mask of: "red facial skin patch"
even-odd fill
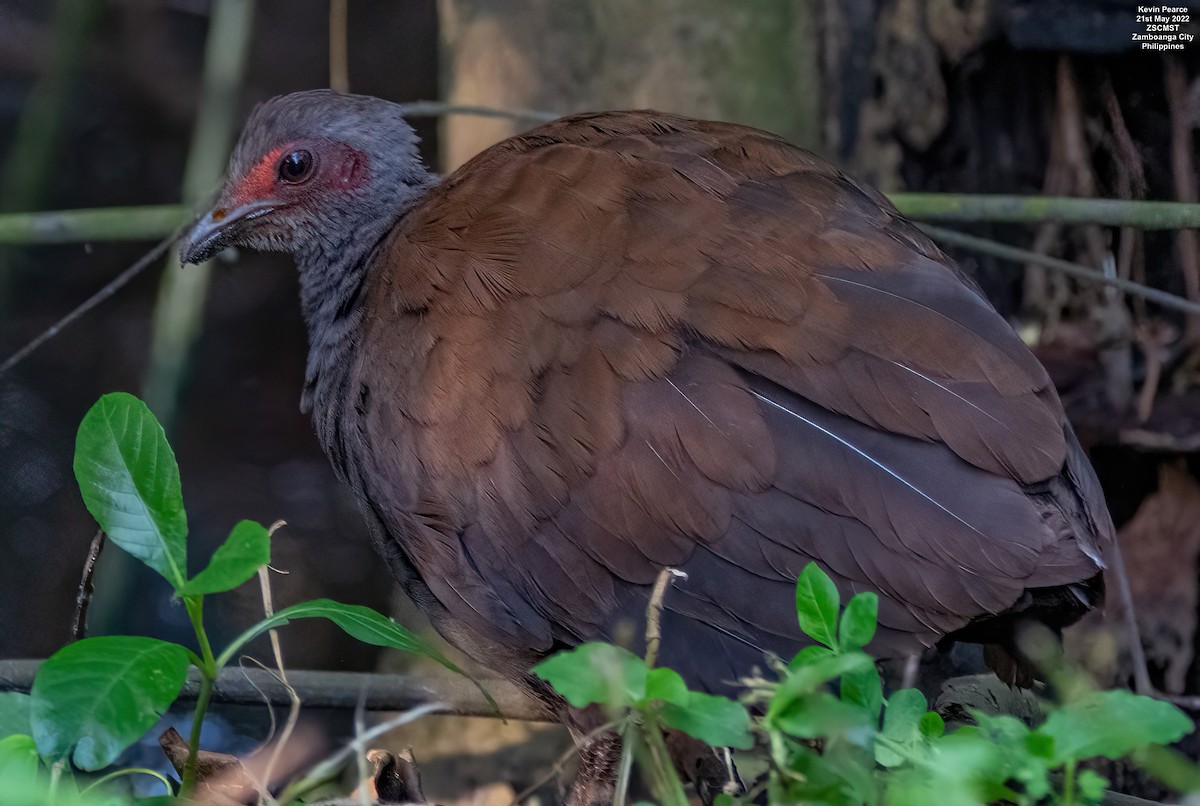
[[[293,143],[289,143],[271,149],[253,165],[233,187],[229,197],[227,206],[213,211],[213,221],[219,221],[228,215],[229,211],[252,202],[278,198],[282,192],[285,196],[297,190],[278,187],[278,166],[282,155],[302,146]],[[337,157],[338,170],[336,181],[341,188],[347,190],[358,188],[368,180],[369,176],[365,157],[362,153],[343,144],[331,141],[315,141],[307,147],[314,149],[321,148],[323,155]]]
[[[287,146],[279,146],[272,149],[250,168],[234,188],[229,200],[231,207],[236,208],[253,201],[271,198],[274,194],[278,162],[284,152],[291,149]]]

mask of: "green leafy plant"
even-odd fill
[[[656,790],[664,803],[684,804],[688,802],[678,778],[671,767],[662,732],[663,728],[674,728],[714,746],[747,749],[753,745],[749,714],[743,705],[726,698],[689,690],[681,676],[670,669],[652,667],[647,661],[620,647],[602,643],[587,643],[569,651],[557,654],[534,667],[533,673],[549,682],[572,706],[583,707],[595,704],[603,705],[614,717],[614,727],[623,737],[624,760],[617,804],[623,803],[629,763],[639,755],[654,778]]]
[[[626,740],[654,748],[664,727],[679,729],[714,746],[750,748],[753,735],[766,750],[768,767],[764,782],[770,803],[842,806],[924,806],[931,803],[967,806],[1002,801],[1024,806],[1098,804],[1108,783],[1099,775],[1078,765],[1089,758],[1120,758],[1142,749],[1174,742],[1193,730],[1192,722],[1172,704],[1124,691],[1086,691],[1052,710],[1042,725],[1033,728],[1011,716],[970,712],[976,723],[950,730],[917,689],[900,689],[886,697],[874,660],[864,651],[876,631],[878,600],[873,593],[858,593],[842,607],[835,584],[816,564],[809,564],[798,578],[796,605],[799,626],[816,643],[801,650],[789,663],[775,662],[776,680],[749,680],[742,704],[689,691],[681,677],[665,668],[654,668],[625,650],[602,644],[588,644],[544,661],[533,669],[576,707],[599,702],[617,716],[613,723]],[[664,754],[645,758],[656,793],[663,802],[683,803],[683,789]],[[741,802],[731,796],[721,796],[726,804]]]
[[[187,569],[187,520],[175,456],[158,421],[140,400],[123,392],[103,396],[86,414],[78,430],[74,467],[84,503],[111,541],[166,578],[185,607],[196,636],[195,648],[144,636],[104,636],[81,639],[61,649],[41,664],[30,694],[0,693],[0,785],[7,794],[30,792],[22,802],[105,802],[105,796],[80,794],[71,770],[96,771],[112,765],[123,751],[150,729],[177,698],[191,667],[199,671],[199,693],[189,739],[190,752],[178,794],[184,798],[196,790],[199,734],[218,674],[251,640],[269,630],[301,618],[326,618],[360,641],[425,655],[458,672],[457,667],[420,637],[370,608],[322,599],[292,605],[247,628],[217,655],[210,644],[203,617],[205,597],[229,591],[252,579],[270,559],[270,532],[253,520],[237,523],[203,569],[191,576]],[[148,770],[122,770],[108,776],[136,773],[159,775]]]

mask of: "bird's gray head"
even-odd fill
[[[300,257],[334,248],[367,228],[384,231],[421,195],[431,179],[417,152],[418,139],[396,104],[371,97],[316,90],[278,96],[258,106],[252,113],[233,152],[224,183],[210,211],[188,233],[180,249],[183,262],[200,263],[227,246],[288,252]]]

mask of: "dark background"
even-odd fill
[[[169,435],[179,462],[190,527],[191,562],[196,569],[240,518],[289,521],[273,542],[273,565],[290,573],[274,579],[277,603],[324,596],[388,610],[391,581],[375,561],[354,501],[336,482],[298,405],[306,347],[294,270],[286,257],[243,254],[235,265],[217,262],[200,337],[180,391],[179,415]],[[68,640],[75,588],[95,525],[81,503],[71,470],[75,430],[85,410],[104,392],[142,389],[160,270],[157,266],[0,380],[0,657],[45,657]],[[76,77],[71,85],[51,174],[45,177],[43,209],[178,202],[199,86],[208,20],[206,2],[96,2]],[[100,244],[4,249],[0,300],[0,354],[8,355],[141,255],[146,244]],[[355,90],[398,100],[438,96],[435,3],[355,0],[349,20]],[[257,102],[280,93],[327,85],[328,5],[324,0],[268,0],[258,3],[239,119]],[[110,548],[100,560],[91,624],[94,632],[141,632],[187,641],[187,617],[161,578]],[[50,30],[55,4],[35,1],[0,3],[0,158],[9,152],[26,98],[55,47]],[[289,648],[289,661],[300,667],[372,668],[376,652],[314,621]],[[219,637],[232,635],[262,614],[256,585],[209,603]],[[431,161],[436,159],[436,138],[430,121],[419,121]]]

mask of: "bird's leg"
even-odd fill
[[[621,753],[621,741],[618,733],[608,730],[583,740],[579,747],[579,764],[575,779],[566,798],[566,806],[606,806],[613,802],[618,765]]]
[[[679,731],[669,730],[665,732],[665,741],[672,763],[685,781],[694,785],[702,803],[711,805],[718,795],[744,795],[745,787],[734,764],[732,753],[727,749],[714,748]]]

